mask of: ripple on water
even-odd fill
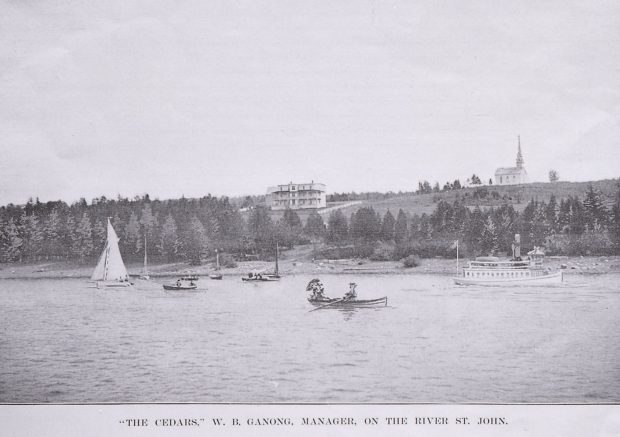
[[[167,294],[160,290],[140,292],[106,293],[84,288],[82,280],[37,281],[12,281],[11,288],[0,280],[0,327],[9,327],[0,340],[0,401],[22,402],[107,401],[255,401],[366,402],[376,400],[398,402],[619,402],[620,382],[614,363],[620,362],[620,330],[615,328],[620,310],[619,275],[575,278],[569,276],[561,287],[511,289],[452,286],[449,278],[432,275],[334,275],[322,278],[328,290],[345,290],[351,280],[357,282],[361,298],[388,296],[389,307],[349,311],[308,311],[312,308],[305,301],[306,276],[288,277],[266,287],[249,287],[226,278],[210,293]]]

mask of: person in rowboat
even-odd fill
[[[356,283],[349,283],[350,288],[348,292],[344,294],[343,301],[356,300],[357,296],[356,291]]]
[[[322,284],[319,279],[312,279],[309,283],[306,290],[312,291],[310,298],[311,300],[320,301],[327,300],[327,298],[324,294],[324,288]]]

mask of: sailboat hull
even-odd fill
[[[123,288],[130,287],[132,284],[129,282],[107,281],[97,281],[96,283],[96,287],[100,289],[113,288]]]

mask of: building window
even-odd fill
[[[500,178],[500,184],[503,183],[503,179],[501,175]]]

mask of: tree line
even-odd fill
[[[452,257],[456,253],[451,243],[459,239],[463,254],[470,255],[510,253],[514,234],[521,234],[523,247],[544,246],[550,254],[580,255],[620,254],[620,188],[612,206],[606,205],[600,192],[589,186],[582,198],[572,196],[558,201],[553,195],[547,203],[532,199],[520,213],[509,203],[493,208],[467,207],[460,198],[451,203],[440,199],[431,214],[409,215],[401,209],[395,214],[388,210],[383,216],[370,207],[361,207],[347,218],[341,210],[332,211],[326,219],[314,210],[303,223],[295,210],[285,210],[281,218],[275,221],[265,205],[252,206],[245,215],[225,197],[206,196],[199,199],[151,200],[148,195],[142,197],[110,199],[103,197],[95,199],[89,204],[83,199],[70,205],[60,201],[42,203],[35,199],[22,206],[9,205],[0,207],[0,262],[37,262],[47,260],[74,260],[81,263],[92,262],[103,248],[106,237],[106,222],[109,217],[120,239],[120,249],[125,259],[137,261],[144,256],[145,244],[150,258],[161,261],[187,261],[196,265],[219,250],[243,258],[249,255],[262,258],[272,258],[276,244],[290,248],[300,244],[313,244],[318,257],[343,258],[401,259],[411,255],[423,257],[441,256]]]

